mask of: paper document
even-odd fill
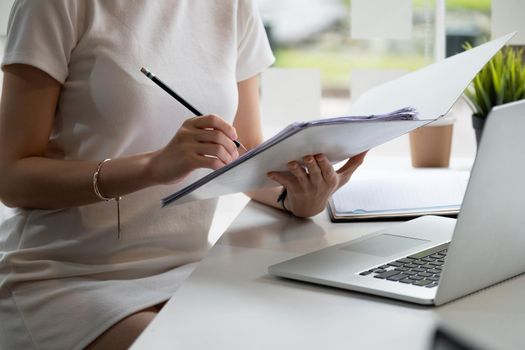
[[[479,70],[516,34],[512,33],[389,82],[372,89],[361,95],[357,101],[351,105],[349,115],[360,116],[373,116],[368,118],[340,118],[293,124],[274,137],[239,158],[225,167],[213,172],[161,201],[164,206],[175,202],[180,203],[196,200],[212,198],[227,194],[278,185],[267,178],[268,171],[287,171],[287,163],[294,160],[301,161],[304,155],[325,154],[332,163],[339,162],[391,140],[436,120],[447,113]],[[419,114],[420,120],[405,120],[392,111],[402,110],[408,106],[413,107]]]
[[[362,115],[384,113],[408,106],[414,107],[419,113],[420,119],[436,118],[446,114],[452,107],[475,76],[481,69],[516,33],[515,32],[498,38],[489,42],[415,71],[371,89],[361,95],[350,107],[348,114],[355,115]]]
[[[229,164],[207,175],[199,180],[162,200],[162,205],[166,206],[179,199],[178,203],[199,199],[211,198],[230,193],[277,185],[265,175],[270,171],[288,171],[287,162],[294,160],[302,162],[302,157],[309,154],[325,154],[332,163],[336,163],[363,152],[371,148],[431,122],[432,120],[417,121],[417,112],[411,108],[404,108],[388,114],[364,116],[352,116],[324,119],[300,123],[293,123],[276,135]],[[220,177],[222,182],[211,185],[211,181]]]
[[[469,171],[457,171],[445,169],[419,169],[402,172],[389,173],[384,176],[351,181],[334,194],[330,202],[331,217],[336,220],[364,219],[368,218],[414,216],[426,214],[453,214],[459,212],[469,177]]]

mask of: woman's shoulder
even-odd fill
[[[27,26],[35,22],[45,22],[54,26],[67,26],[76,25],[79,20],[83,15],[85,11],[86,2],[81,0],[16,0],[13,4],[9,18],[8,30],[12,27],[21,26],[19,25]]]
[[[16,0],[10,12],[4,56],[2,60],[2,66],[19,63],[34,66],[47,73],[61,83],[66,79],[69,57],[84,29],[84,4],[88,1],[76,0]]]
[[[12,15],[21,11],[25,13],[47,13],[58,12],[66,12],[76,10],[83,7],[85,2],[81,0],[16,0],[13,5],[12,9],[11,14]]]

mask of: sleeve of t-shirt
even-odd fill
[[[272,64],[275,60],[257,7],[254,0],[239,0],[238,17],[238,50],[236,72],[236,78],[238,82],[245,80],[254,76],[261,72]]]
[[[70,0],[17,0],[14,4],[9,17],[6,45],[2,62],[2,67],[12,64],[24,64],[33,66],[45,72],[58,81],[64,83],[68,75],[68,65],[72,51],[76,45],[78,34],[78,11],[76,7],[79,2]]]

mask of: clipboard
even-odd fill
[[[479,71],[517,32],[514,32],[401,77],[370,90],[362,95],[351,107],[348,114],[355,116],[381,116],[390,115],[392,111],[404,110],[408,106],[415,108],[418,112],[421,120],[384,120],[371,118],[360,120],[351,117],[333,118],[330,122],[319,120],[307,123],[292,124],[268,141],[253,149],[226,166],[210,173],[193,183],[162,199],[162,206],[186,203],[192,201],[213,198],[228,194],[275,186],[277,184],[266,177],[268,171],[286,171],[288,162],[294,160],[301,162],[303,155],[324,153],[332,163],[336,163],[382,144],[434,121],[443,116],[449,111],[471,81]]]

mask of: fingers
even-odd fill
[[[288,189],[295,187],[295,181],[297,181],[294,175],[291,174],[286,172],[270,172],[269,174],[268,172],[268,177],[277,182],[283,186]]]
[[[214,143],[197,143],[195,146],[195,152],[198,154],[203,156],[214,157],[218,159],[225,165],[231,162],[235,159],[222,145]]]
[[[193,118],[192,119],[192,123],[194,127],[201,129],[215,129],[221,131],[232,140],[237,140],[237,134],[235,128],[217,115],[211,114],[213,115],[209,115]]]
[[[349,178],[355,171],[363,162],[367,152],[363,152],[363,153],[357,155],[351,158],[339,169],[335,172],[339,175],[345,176]]]
[[[314,156],[308,155],[303,158],[304,167],[300,166],[298,162],[295,161],[288,163],[288,167],[291,174],[296,178],[298,183],[304,188],[313,186],[328,186],[328,188],[333,188],[349,180],[351,176],[354,172],[363,162],[367,152],[364,152],[349,159],[339,170],[335,171],[330,162],[324,154],[318,154]]]
[[[214,170],[216,170],[224,166],[225,164],[220,159],[213,157],[200,155],[196,155],[196,164],[197,162],[199,168],[206,168]]]
[[[188,119],[186,122],[189,127],[190,134],[193,134],[193,138],[196,143],[193,148],[196,153],[201,156],[209,156],[217,158],[223,166],[240,157],[237,148],[233,140],[237,140],[237,134],[235,128],[217,115],[212,114]],[[204,164],[203,167],[216,168],[217,164],[209,159],[198,158],[199,164]]]
[[[308,171],[310,177],[310,181],[314,184],[319,184],[323,181],[323,177],[322,176],[321,171],[316,161],[313,156],[307,156],[303,158],[303,161]]]
[[[207,129],[205,130],[199,130],[195,137],[197,142],[216,144],[221,145],[229,154],[233,159],[239,158],[239,153],[237,148],[230,138],[226,136],[223,132],[216,130],[211,130]]]
[[[299,162],[295,161],[288,163],[289,172],[273,172],[267,173],[269,177],[283,186],[288,190],[287,205],[294,215],[301,217],[307,217],[318,214],[324,209],[329,198],[332,193],[349,180],[352,174],[363,161],[366,153],[363,153],[348,160],[344,166],[336,172],[330,162],[324,154],[311,155],[303,157],[304,166],[301,166]]]
[[[302,186],[309,186],[312,184],[319,184],[323,182],[327,182],[331,183],[335,178],[335,172],[327,158],[323,155],[318,155],[314,156],[308,155],[303,158],[304,167],[300,165],[297,161],[288,162],[288,168],[290,172]]]
[[[305,170],[300,166],[298,162],[294,161],[288,163],[288,168],[290,172],[297,180],[300,184],[304,185],[308,183],[309,181],[308,174],[306,174]]]
[[[321,171],[322,176],[325,182],[331,185],[336,185],[337,183],[337,178],[336,173],[333,168],[333,167],[325,155],[321,154],[317,154],[315,158],[319,167]]]
[[[168,144],[157,152],[152,167],[155,179],[159,183],[168,183],[185,178],[190,173],[194,170],[201,168],[207,168],[216,170],[231,162],[239,157],[238,151],[233,141],[237,139],[237,135],[235,128],[219,117],[215,115],[207,115],[209,116],[196,117],[185,120]]]
[[[298,217],[309,217],[317,214],[325,208],[328,199],[336,187],[337,181],[337,177],[328,159],[323,155],[309,155],[302,158],[303,167],[298,161],[293,161],[288,163],[289,172],[272,172],[268,174],[269,177],[283,186],[288,192],[286,208]],[[326,181],[325,177],[329,179],[336,179],[333,181]]]
[[[294,185],[296,182],[302,188],[304,189],[312,187],[323,187],[324,184],[332,185],[336,183],[336,174],[327,158],[323,155],[317,155],[315,156],[310,155],[303,157],[304,166],[301,166],[299,162],[293,161],[288,163],[288,168],[290,173],[288,177],[281,180],[289,182],[288,186]],[[280,174],[282,179],[283,173],[273,172],[269,174]],[[284,185],[281,181],[280,183]]]
[[[269,178],[277,182],[285,188],[294,191],[302,191],[310,186],[310,181],[309,176],[301,165],[297,161],[293,161],[288,163],[289,172],[270,172],[267,174]]]

